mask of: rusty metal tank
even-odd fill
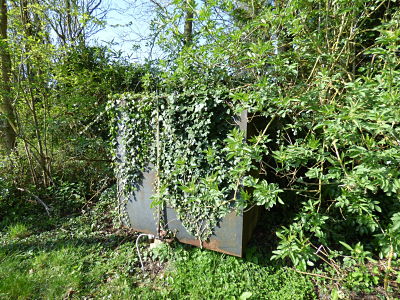
[[[259,211],[258,207],[254,207],[241,213],[233,211],[220,220],[217,227],[214,228],[214,233],[208,240],[201,243],[202,247],[235,256],[242,257],[246,246],[258,221],[259,215]],[[155,192],[156,174],[155,169],[149,166],[148,170],[142,173],[142,179],[140,183],[135,183],[136,187],[136,191],[129,194],[127,199],[119,199],[120,203],[125,205],[126,212],[129,218],[129,226],[139,232],[156,235],[157,237],[158,229],[158,208],[151,208],[151,197]],[[164,221],[166,225],[164,227],[175,234],[176,239],[183,243],[200,246],[200,241],[188,232],[177,217],[176,213],[173,208],[165,207],[161,213]],[[247,112],[243,112],[237,122],[240,128],[247,134]],[[120,144],[118,148],[119,157],[123,160],[125,150],[123,145]],[[119,180],[119,188],[124,189]],[[121,193],[119,197],[125,197]]]

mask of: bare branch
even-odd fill
[[[21,188],[17,188],[17,190],[28,193],[29,194],[33,197],[34,197],[35,200],[44,207],[48,216],[50,216],[50,207],[46,205],[46,203],[40,199],[37,195],[33,194],[31,191]]]

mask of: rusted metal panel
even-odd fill
[[[205,248],[237,256],[242,256],[242,243],[243,223],[243,219],[242,215],[237,215],[236,212],[232,212],[223,218],[218,226],[214,230],[214,234],[210,237],[208,241],[200,243],[200,241],[186,231],[182,224],[177,218],[175,211],[169,208],[167,210],[168,229],[175,233],[178,240],[185,243],[197,246],[201,246]]]
[[[233,211],[223,218],[219,224],[214,230],[214,234],[206,241],[202,243],[189,233],[187,231],[177,217],[175,210],[167,208],[164,215],[164,220],[167,225],[166,229],[170,230],[180,242],[197,246],[201,246],[205,248],[232,255],[241,257],[243,254],[243,249],[248,240],[252,230],[251,225],[255,222],[253,210],[242,214],[238,214]],[[154,192],[155,176],[155,170],[143,173],[143,180],[137,191],[130,194],[127,202],[125,199],[120,199],[126,206],[127,213],[129,217],[130,225],[136,231],[157,235],[157,210],[150,208],[151,202],[151,197]],[[246,215],[253,216],[247,218]],[[243,222],[246,219],[248,223]]]
[[[170,230],[180,242],[202,247],[235,256],[242,256],[246,245],[250,238],[258,219],[258,208],[256,207],[242,213],[238,213],[233,211],[224,217],[214,229],[214,234],[206,241],[202,243],[187,231],[178,219],[175,211],[170,208],[166,208],[163,213],[163,220],[166,225],[166,229]],[[136,192],[129,194],[128,199],[119,199],[122,203],[126,205],[126,210],[129,217],[130,225],[134,230],[145,233],[157,235],[158,215],[158,209],[151,209],[151,196],[155,193],[154,189],[156,181],[156,174],[154,169],[150,166],[148,170],[142,174],[142,181],[135,183]],[[239,127],[247,136],[247,112],[245,111],[236,120]],[[125,151],[124,146],[120,143],[118,148],[119,158],[123,162]],[[119,181],[120,189],[124,188]],[[120,197],[123,197],[121,193]]]

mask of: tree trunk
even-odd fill
[[[1,42],[0,47],[1,71],[0,95],[1,99],[0,106],[0,122],[1,130],[0,137],[1,139],[0,144],[8,154],[16,147],[16,122],[15,113],[12,104],[10,75],[11,73],[11,58],[8,47],[7,34],[8,23],[7,12],[7,5],[6,0],[0,0],[0,38]]]
[[[193,36],[193,19],[194,15],[193,11],[192,2],[191,0],[186,0],[186,12],[184,28],[184,44],[185,46],[191,44]]]
[[[48,153],[47,148],[46,134],[42,134],[45,130],[45,120],[42,125],[37,105],[43,105],[41,97],[46,98],[46,82],[41,79],[43,71],[40,67],[40,63],[39,60],[32,62],[31,60],[27,59],[25,63],[26,75],[26,80],[28,84],[24,92],[25,101],[29,110],[37,145],[33,153],[37,152],[34,156],[42,169],[42,178],[44,186],[49,186],[51,181],[50,166],[50,161],[47,154]],[[37,4],[36,0],[20,0],[21,21],[24,29],[25,39],[30,37],[40,43],[46,43],[46,41],[40,33],[44,33],[41,23],[40,17],[35,13],[30,13],[30,4]],[[31,50],[32,45],[28,43],[25,48],[26,53]],[[28,148],[32,145],[30,144]]]

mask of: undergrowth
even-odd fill
[[[369,257],[368,251],[360,247],[353,247],[350,255],[341,260],[328,260],[329,264],[317,266],[307,274],[286,266],[285,262],[271,261],[271,250],[278,241],[274,233],[274,224],[269,224],[267,229],[262,221],[243,259],[176,243],[163,243],[150,250],[149,241],[141,240],[140,249],[144,262],[145,273],[141,271],[138,255],[135,246],[137,233],[120,226],[116,207],[114,187],[102,192],[98,202],[94,204],[85,203],[79,213],[75,211],[62,217],[56,214],[65,214],[54,207],[49,218],[43,210],[32,210],[21,214],[25,218],[8,218],[0,221],[0,299],[184,299],[363,299],[368,296],[374,299],[396,299],[400,280],[399,263],[395,260],[389,262],[384,260],[376,261]]]
[[[61,218],[54,215],[50,217],[37,211],[25,222],[19,218],[2,220],[0,230],[0,299],[184,299],[315,299],[314,285],[309,277],[297,273],[289,268],[277,268],[254,247],[246,259],[242,259],[178,244],[164,244],[149,251],[148,240],[141,243],[141,253],[145,261],[145,274],[141,270],[135,246],[137,234],[125,228],[119,227],[116,213],[113,205],[115,194],[112,190],[106,190],[97,204],[84,206],[79,214],[75,213]]]

